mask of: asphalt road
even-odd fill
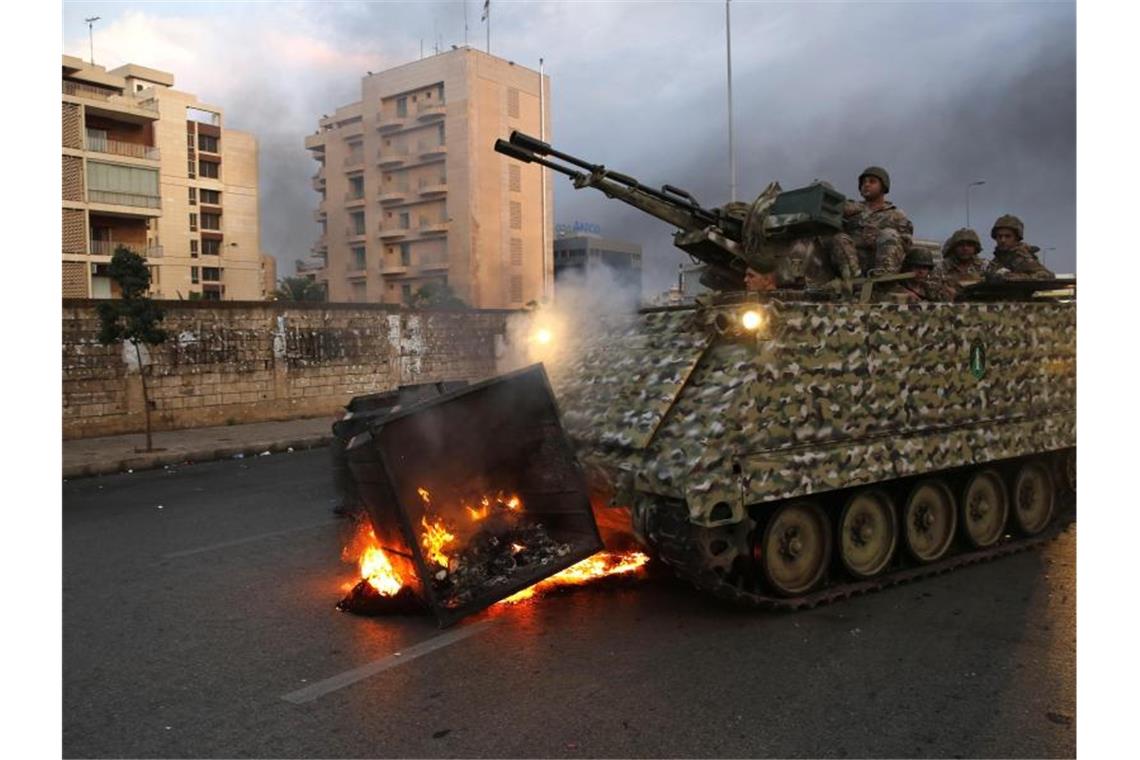
[[[805,613],[741,613],[705,599],[674,581],[651,579],[626,588],[582,591],[488,611],[443,632],[428,617],[360,618],[334,610],[353,569],[338,559],[348,523],[334,517],[326,449],[82,480],[63,483],[63,756],[188,757],[502,756],[1072,757],[1076,754],[1075,526],[1040,552],[1030,552]]]

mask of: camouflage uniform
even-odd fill
[[[976,232],[969,228],[959,228],[945,242],[942,249],[943,261],[943,271],[946,283],[952,292],[951,301],[963,284],[983,280],[987,272],[987,262],[981,259],[982,244]],[[963,257],[956,252],[962,242],[972,244],[975,249],[974,254]]]
[[[888,201],[879,210],[871,210],[864,201],[848,201],[843,207],[844,231],[831,239],[831,258],[833,266],[846,278],[876,272],[886,274],[899,272],[912,242],[913,226],[903,211]],[[884,193],[890,192],[890,178],[886,170],[879,167],[868,167],[859,177],[860,184],[867,175],[878,178],[883,184]]]
[[[909,304],[924,302],[953,301],[955,294],[955,290],[942,271],[935,268],[932,255],[926,249],[914,248],[908,254],[904,264],[905,271],[913,271],[917,267],[924,267],[928,269],[926,276],[922,279],[914,279],[902,282],[886,290],[876,301]]]
[[[1020,219],[1013,215],[1006,214],[998,218],[991,230],[991,237],[996,239],[998,229],[1003,228],[1012,230],[1016,233],[1018,241],[1012,248],[1006,249],[994,248],[994,258],[985,272],[988,276],[1003,277],[1014,279],[1051,279],[1055,277],[1054,273],[1043,265],[1037,257],[1040,248],[1026,244],[1023,240],[1024,226]]]

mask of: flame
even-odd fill
[[[585,584],[599,578],[616,575],[637,572],[648,562],[649,558],[646,554],[635,551],[629,552],[600,552],[501,601],[506,604],[514,604],[556,587]]]
[[[380,546],[373,530],[367,521],[361,521],[357,526],[354,536],[342,551],[342,557],[345,561],[354,562],[358,565],[360,577],[365,580],[382,596],[394,596],[404,584],[401,575],[393,566],[388,557]],[[344,591],[349,591],[355,583],[347,583]]]
[[[455,539],[454,535],[447,530],[440,518],[433,523],[429,523],[425,515],[420,521],[425,530],[421,538],[421,543],[427,559],[445,568],[449,566],[449,557],[443,551],[444,547]]]
[[[489,506],[485,505],[480,508],[473,507],[469,505],[464,505],[470,516],[472,521],[479,521],[486,518],[489,512]]]

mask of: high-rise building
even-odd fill
[[[494,152],[493,143],[516,129],[536,136],[549,133],[549,78],[533,70],[464,46],[362,78],[361,99],[320,119],[318,131],[303,142],[319,165],[312,181],[321,198],[315,214],[321,229],[313,252],[322,263],[314,278],[326,284],[329,301],[405,303],[422,287],[430,283],[446,283],[466,304],[480,308],[512,308],[549,297],[553,290],[552,229],[552,184],[537,165],[526,165]]]
[[[617,291],[622,292],[624,298],[635,304],[640,302],[642,294],[642,247],[637,244],[603,237],[588,233],[576,234],[562,233],[554,241],[554,267],[556,291],[566,282],[581,287],[580,283],[603,280],[592,280],[593,276],[605,270],[605,281]]]
[[[115,250],[121,245],[145,256],[152,273],[151,296],[159,298],[260,300],[263,290],[259,227],[257,143],[251,134],[223,128],[222,109],[199,102],[195,95],[175,90],[173,74],[130,64],[109,71],[70,56],[62,56],[63,292],[64,297],[114,297],[106,269]]]

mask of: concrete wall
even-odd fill
[[[162,301],[169,340],[143,357],[153,409],[152,425],[158,430],[331,415],[355,395],[392,389],[401,384],[456,379],[477,380],[495,375],[495,357],[510,311],[412,311],[381,305]],[[142,387],[133,348],[98,344],[99,323],[94,300],[64,300],[62,317],[63,375],[63,438],[68,439],[142,431],[144,425]]]

